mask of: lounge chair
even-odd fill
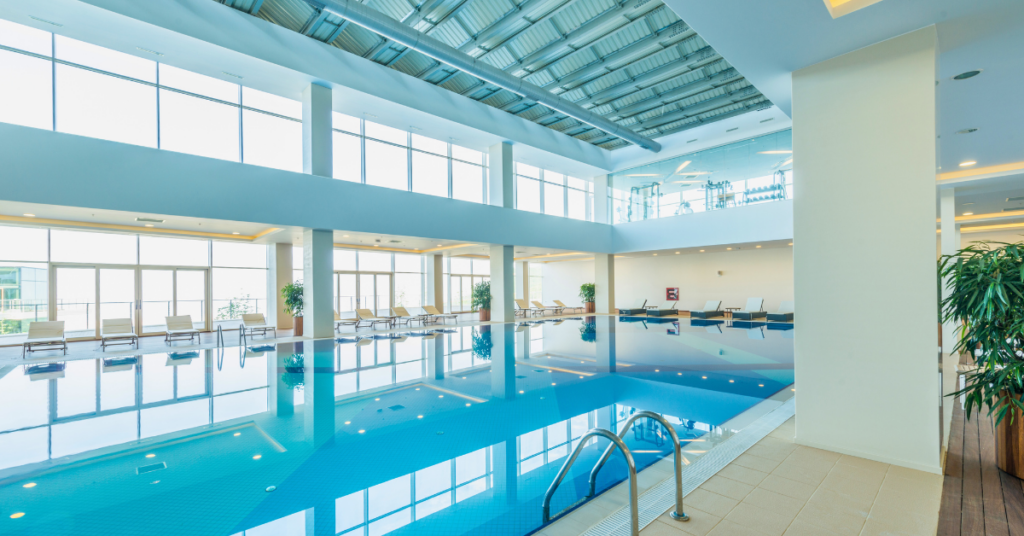
[[[439,311],[436,307],[429,305],[423,305],[422,308],[428,316],[432,318],[435,322],[437,321],[444,322],[446,318],[451,318],[457,320],[457,315],[453,314],[445,314]]]
[[[573,307],[567,306],[559,300],[553,300],[553,303],[562,308],[563,310],[568,309],[572,310],[574,312],[585,312],[586,308],[583,306],[579,306]]]
[[[187,338],[191,343],[193,337],[199,343],[199,330],[194,328],[190,315],[185,315],[181,316],[167,316],[165,319],[167,327],[165,335],[165,343],[168,344],[174,340],[183,340]]]
[[[392,314],[395,318],[396,325],[410,325],[414,322],[424,322],[425,318],[423,315],[413,315],[408,312],[406,308],[402,307],[395,307],[391,309]]]
[[[27,338],[23,343],[23,360],[28,352],[43,350],[50,350],[61,349],[66,356],[67,351],[67,344],[64,332],[64,321],[43,321],[41,322],[30,322]]]
[[[778,312],[774,313],[767,313],[767,320],[781,322],[794,322],[794,301],[783,301],[780,305]]]
[[[542,316],[545,312],[550,311],[556,315],[561,314],[563,307],[553,306],[547,306],[538,301],[535,300],[531,302],[534,306],[537,311],[539,311]]]
[[[241,327],[243,335],[254,335],[258,332],[266,336],[267,332],[272,331],[274,332],[274,338],[277,338],[276,327],[268,325],[263,314],[259,313],[254,313],[252,314],[242,314],[243,323]]]
[[[647,299],[639,299],[634,302],[634,306],[631,308],[620,308],[618,311],[620,315],[634,315],[643,314],[647,311],[645,310]]]
[[[514,301],[517,307],[515,314],[516,316],[520,316],[525,318],[528,313],[532,316],[539,311],[535,308],[530,306],[526,299],[515,299]]]
[[[676,309],[677,301],[669,301],[664,303],[656,308],[646,310],[647,316],[661,316],[678,315],[678,310]]]
[[[722,301],[710,300],[706,302],[706,303],[703,309],[699,311],[691,311],[690,314],[691,318],[705,319],[724,316],[724,312],[720,310],[721,302]]]
[[[129,317],[121,319],[106,319],[102,320],[101,333],[101,349],[105,350],[106,347],[111,345],[126,344],[134,345],[138,349],[138,337],[133,328],[132,321]]]
[[[732,319],[745,320],[752,320],[765,317],[767,313],[763,311],[763,298],[748,298],[745,306],[743,310],[734,311],[732,314]]]
[[[350,318],[342,319],[337,311],[334,311],[334,321],[335,331],[340,331],[340,327],[343,325],[352,325],[354,326],[358,324],[359,320],[358,318]]]
[[[390,327],[393,321],[390,317],[377,317],[375,313],[368,309],[357,309],[356,311],[358,318],[356,326],[358,328],[360,323],[368,323],[372,329],[377,324],[383,323]]]

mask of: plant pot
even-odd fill
[[[595,302],[585,302],[585,313],[595,313],[596,311],[596,306]]]
[[[294,324],[294,336],[298,337],[303,335],[303,317],[299,316],[293,318]]]
[[[1012,425],[1010,421],[1010,412],[1007,413],[995,430],[997,466],[1003,471],[1020,479],[1024,479],[1024,416],[1018,411],[1014,416]]]
[[[490,309],[480,309],[479,312],[479,317],[480,321],[490,321]]]

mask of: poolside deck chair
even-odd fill
[[[138,349],[138,335],[134,331],[131,318],[124,318],[122,319],[106,319],[102,320],[101,331],[101,349],[104,350],[107,346],[123,344],[132,344]]]
[[[396,325],[410,325],[414,322],[424,322],[425,318],[423,315],[413,315],[408,312],[406,308],[402,307],[395,307],[391,309],[392,314],[395,318]]]
[[[340,327],[343,325],[352,325],[354,326],[358,324],[359,320],[358,318],[341,318],[338,312],[334,310],[334,321],[335,331],[340,331]]]
[[[646,312],[648,316],[661,316],[678,315],[678,310],[676,309],[677,301],[668,301],[653,309],[647,309]]]
[[[618,309],[620,315],[631,315],[644,314],[646,311],[645,306],[646,308],[647,299],[636,299],[632,308],[622,308]]]
[[[272,331],[274,332],[274,338],[277,338],[276,326],[272,326],[268,325],[264,315],[260,313],[255,313],[251,314],[242,314],[243,323],[241,327],[243,335],[254,335],[258,332],[266,336],[267,332]]]
[[[194,337],[199,343],[199,330],[194,328],[190,315],[184,315],[180,316],[169,316],[165,317],[167,328],[165,335],[165,343],[169,344],[174,340],[183,340],[187,338],[190,342]]]
[[[783,301],[780,305],[778,312],[774,313],[767,313],[767,320],[781,322],[794,322],[794,301]]]
[[[724,312],[720,310],[721,302],[720,300],[708,300],[703,309],[699,311],[691,311],[690,316],[693,318],[705,319],[719,317],[724,317]]]
[[[381,323],[386,324],[389,328],[392,324],[392,319],[388,317],[377,317],[375,313],[368,309],[357,309],[356,311],[358,318],[356,326],[358,328],[360,324],[368,323],[372,329],[376,325]]]
[[[763,298],[748,298],[744,309],[732,312],[732,318],[740,320],[752,320],[765,317],[767,313],[763,311]]]
[[[28,352],[43,350],[50,350],[61,349],[66,356],[67,351],[67,343],[64,332],[64,321],[30,322],[27,338],[23,343],[23,360]]]
[[[538,310],[530,305],[526,299],[515,299],[514,301],[517,307],[515,314],[516,316],[520,316],[524,318],[529,314],[531,316],[537,314]]]
[[[553,303],[562,308],[563,310],[568,309],[572,310],[574,312],[585,312],[586,308],[583,306],[577,306],[573,307],[567,306],[562,302],[558,300],[553,300]]]
[[[547,306],[539,301],[534,300],[530,302],[534,305],[534,306],[537,311],[542,315],[549,311],[556,315],[562,312],[563,308],[556,306]]]
[[[439,311],[436,307],[429,305],[423,305],[422,308],[428,316],[432,318],[434,322],[439,322],[444,323],[446,318],[451,318],[457,321],[457,315],[453,314],[445,314]]]

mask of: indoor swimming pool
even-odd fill
[[[436,326],[392,333],[341,334],[337,340],[265,344],[258,338],[237,346],[77,360],[72,356],[0,365],[0,533],[7,535],[189,535],[244,536],[353,535],[524,535],[541,530],[543,495],[581,436],[594,427],[617,430],[636,411],[649,410],[663,415],[676,429],[687,465],[736,433],[734,418],[793,384],[793,325],[672,318],[581,317],[479,326]],[[589,473],[609,441],[602,439],[590,442],[552,499],[553,515],[580,505],[587,495]],[[640,419],[624,437],[641,470],[672,453],[672,439],[650,419]],[[615,453],[597,476],[598,494],[626,479],[624,458]]]

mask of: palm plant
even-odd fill
[[[489,310],[491,307],[491,299],[492,299],[489,281],[484,281],[474,286],[472,292],[472,310]]]
[[[285,297],[285,307],[284,312],[294,317],[298,317],[302,316],[303,306],[303,286],[302,282],[297,281],[286,285],[281,289],[282,297]]]
[[[941,302],[941,321],[958,323],[959,340],[953,350],[955,354],[967,353],[973,356],[978,368],[967,374],[965,387],[949,396],[965,396],[965,413],[969,419],[973,409],[987,407],[989,416],[995,416],[996,426],[1009,414],[1011,424],[1019,412],[1024,411],[1024,243],[978,242],[940,259],[939,272],[951,294]]]
[[[596,287],[594,283],[584,283],[580,288],[579,296],[584,303],[595,302]]]

